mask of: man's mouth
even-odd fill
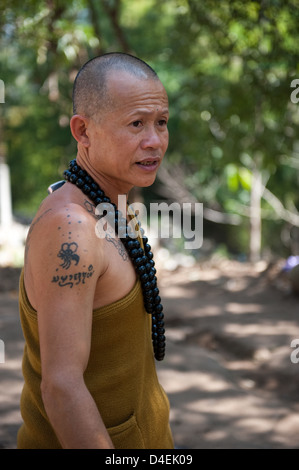
[[[149,161],[137,162],[138,165],[145,166],[149,166],[156,165],[158,162],[158,160],[151,160]]]
[[[144,160],[135,163],[145,171],[153,171],[157,170],[160,163],[160,159],[159,155],[158,157],[151,156],[153,157],[144,158]]]

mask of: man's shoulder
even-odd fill
[[[89,257],[92,257],[93,262],[99,261],[98,266],[102,269],[106,269],[106,260],[103,240],[97,237],[96,232],[96,222],[95,217],[81,204],[76,201],[66,201],[62,202],[55,198],[48,197],[42,203],[30,227],[27,237],[25,251],[25,265],[32,266],[39,265],[41,259],[46,260],[50,266],[52,258],[56,260],[55,254],[66,253],[66,257],[71,252],[79,252],[80,258],[90,264]]]
[[[64,231],[66,235],[70,234],[79,233],[84,237],[88,237],[89,239],[94,236],[96,223],[98,219],[95,215],[95,207],[86,199],[80,201],[76,200],[64,200],[55,194],[51,194],[42,202],[33,220],[29,230],[29,234],[35,234],[38,236],[43,236],[55,237],[56,231]]]

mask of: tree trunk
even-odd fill
[[[109,17],[115,34],[118,41],[124,53],[130,53],[130,48],[119,20],[121,4],[120,0],[116,0],[113,2],[105,0],[102,0],[102,4],[104,9]]]
[[[261,232],[262,228],[261,211],[261,203],[263,186],[262,183],[262,177],[261,173],[257,167],[252,172],[251,198],[250,203],[250,262],[256,262],[260,260],[261,252]]]
[[[259,150],[255,150],[252,165],[252,179],[250,201],[250,262],[259,262],[261,255],[262,224],[261,209],[261,203],[263,191],[262,174],[261,170],[263,167],[263,155]],[[258,93],[256,97],[255,112],[254,146],[255,149],[259,149],[259,137],[263,134],[264,128],[262,118],[262,97]]]

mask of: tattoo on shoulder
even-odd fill
[[[52,278],[51,282],[56,284],[60,287],[64,287],[67,286],[71,288],[80,284],[85,284],[86,280],[90,278],[94,273],[94,268],[91,263],[86,270],[86,265],[83,265],[83,269],[71,274],[58,274],[59,268],[56,269],[56,274]],[[67,271],[71,267],[77,266],[80,260],[80,257],[77,252],[78,250],[78,244],[75,242],[63,242],[57,256],[63,261],[59,266]]]
[[[88,213],[90,213],[94,218],[98,220],[99,218],[95,213],[96,206],[87,200],[85,198],[84,202],[84,206]]]
[[[94,213],[95,207],[96,206],[92,204],[92,203],[85,199],[84,202],[84,206],[89,213]]]
[[[124,246],[120,240],[116,238],[114,232],[109,227],[108,223],[106,223],[106,227],[105,230],[106,232],[105,239],[109,242],[117,249],[119,254],[122,258],[126,262],[129,258]],[[96,206],[87,200],[85,198],[84,202],[84,206],[89,213],[93,215],[94,218],[98,220],[98,219],[102,217],[95,215],[95,210]]]
[[[113,245],[117,249],[119,254],[125,262],[126,261],[128,260],[128,255],[126,250],[124,246],[121,242],[120,240],[116,239],[108,234],[106,234],[105,239]]]
[[[78,248],[78,244],[74,242],[70,243],[63,243],[60,250],[57,255],[58,257],[62,259],[62,264],[60,264],[61,267],[67,269],[71,268],[70,267],[72,262],[74,262],[75,266],[78,265],[80,258],[78,254],[76,254]]]
[[[54,275],[51,282],[56,284],[60,287],[64,287],[68,286],[69,288],[73,288],[73,286],[76,286],[80,284],[85,284],[86,280],[93,276],[94,272],[94,270],[93,265],[90,264],[87,269],[87,271],[80,271],[73,274],[59,275]]]

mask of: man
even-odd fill
[[[21,410],[24,422],[18,433],[18,448],[173,448],[173,443],[169,425],[169,406],[167,397],[158,382],[154,361],[150,317],[144,307],[146,291],[141,288],[132,254],[117,236],[97,237],[96,232],[95,200],[90,189],[83,191],[78,179],[79,172],[105,200],[117,205],[119,195],[127,195],[133,186],[146,187],[153,183],[168,145],[168,101],[166,91],[154,71],[141,60],[126,54],[112,53],[90,60],[79,72],[75,81],[73,93],[74,114],[70,123],[71,131],[78,144],[77,161],[72,162],[69,181],[53,192],[43,201],[31,226],[26,244],[24,269],[20,281],[20,313],[26,343],[23,361],[25,383],[21,399]],[[164,349],[162,344],[158,357],[160,359]]]

